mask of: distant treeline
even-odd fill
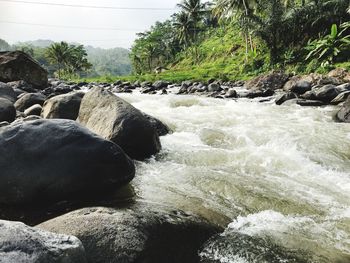
[[[30,55],[38,61],[41,65],[47,69],[51,76],[61,70],[62,65],[72,64],[79,67],[73,73],[78,76],[83,77],[115,76],[131,75],[132,70],[131,63],[129,57],[129,50],[122,48],[103,49],[90,46],[85,46],[75,43],[70,43],[65,46],[64,42],[54,44],[56,43],[50,40],[42,40],[23,42],[12,45],[8,44],[5,40],[0,39],[0,51],[22,50]],[[66,52],[64,48],[73,52],[77,56],[73,57],[76,61],[63,61],[59,62],[54,60],[50,55],[49,48],[56,48],[56,52]],[[79,57],[81,58],[82,65],[75,65]],[[67,67],[68,73],[72,73],[68,69],[71,67]],[[65,75],[67,72],[63,72]]]

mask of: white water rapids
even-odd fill
[[[135,94],[117,94],[141,110],[160,119],[171,127],[174,133],[161,138],[163,151],[153,159],[137,163],[137,174],[133,183],[138,197],[149,201],[169,204],[187,211],[193,211],[224,225],[226,229],[222,236],[235,232],[270,239],[277,244],[286,248],[305,251],[313,255],[312,262],[334,262],[341,263],[350,262],[350,124],[335,123],[332,119],[334,107],[323,107],[277,106],[272,102],[264,103],[243,99],[235,100],[224,100],[184,95],[143,95]],[[228,251],[212,251],[212,255],[206,255],[219,262],[250,262]]]

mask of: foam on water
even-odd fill
[[[347,262],[350,258],[350,125],[333,122],[332,117],[335,107],[305,108],[298,106],[277,106],[272,103],[260,103],[242,99],[237,101],[188,96],[169,96],[122,94],[123,98],[129,101],[136,107],[158,118],[169,125],[173,129],[174,133],[161,138],[163,149],[161,153],[153,159],[137,163],[137,176],[134,182],[134,186],[139,197],[150,201],[167,203],[189,211],[195,211],[209,218],[216,218],[219,223],[228,223],[227,217],[231,222],[224,234],[234,231],[255,236],[267,236],[279,244],[292,249],[305,249],[319,256],[315,262]],[[239,262],[239,257],[232,261],[233,255],[215,255],[222,258],[221,262]]]

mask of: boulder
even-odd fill
[[[326,103],[329,103],[335,98],[339,95],[339,91],[335,85],[329,84],[314,90],[314,92],[316,99],[322,101]]]
[[[23,80],[18,80],[20,81],[14,81],[6,83],[13,88],[15,90],[21,90],[23,94],[23,92],[25,92],[34,93],[38,91],[30,84]]]
[[[18,121],[3,128],[0,133],[0,165],[1,169],[0,178],[0,203],[9,205],[40,204],[64,200],[83,200],[87,198],[96,198],[106,193],[111,192],[131,181],[134,176],[134,164],[117,145],[98,136],[71,120],[50,120],[40,119],[32,121]]]
[[[222,89],[219,84],[215,83],[212,83],[208,85],[208,91],[211,92],[217,92],[222,90]]]
[[[91,130],[104,138],[112,141],[120,146],[131,158],[141,160],[157,153],[161,148],[159,137],[155,129],[141,111],[135,108],[130,104],[112,93],[99,88],[94,88],[83,97],[81,104],[78,121]]]
[[[284,102],[283,105],[288,105],[288,106],[296,104],[302,106],[321,106],[325,105],[325,103],[321,101],[316,100],[312,100],[302,99],[294,98],[296,99],[291,99]]]
[[[5,82],[9,82],[13,81],[24,80],[28,83],[36,87],[41,89],[46,88],[47,84],[48,84],[47,71],[43,68],[34,60],[30,56],[25,53],[21,51],[12,51],[10,52],[0,52],[0,81]]]
[[[263,90],[270,89],[272,90],[281,89],[288,80],[289,76],[283,73],[277,72],[273,72],[271,73],[266,75],[262,75],[255,78],[245,83],[245,88],[252,90]]]
[[[73,92],[71,93],[55,96],[45,101],[41,115],[43,118],[52,119],[67,119],[76,120],[78,116],[81,102],[82,99],[85,94],[82,92]]]
[[[332,100],[331,103],[333,105],[337,105],[343,102],[345,102],[350,95],[350,91],[345,91],[341,93],[338,96]]]
[[[155,129],[158,135],[159,136],[163,136],[173,132],[171,130],[168,126],[158,119],[154,117],[144,113],[142,114],[148,119],[151,124]]]
[[[291,92],[295,93],[300,95],[305,93],[306,92],[311,90],[311,83],[307,81],[301,80],[299,81],[297,81],[290,89]]]
[[[0,96],[0,122],[6,121],[8,122],[12,122],[15,120],[16,116],[16,110],[12,102],[4,98],[1,98]]]
[[[0,82],[0,98],[4,98],[14,103],[17,99],[17,96],[15,92],[11,87],[10,85],[6,84],[7,83]]]
[[[20,97],[15,103],[15,108],[19,111],[23,112],[30,107],[36,104],[43,105],[45,101],[46,97],[43,94],[39,93],[27,93]]]
[[[80,240],[74,236],[51,233],[37,228],[30,227],[20,222],[15,222],[0,220],[0,262],[7,263],[76,263],[86,263],[85,250]]]
[[[291,92],[287,92],[287,93],[282,94],[278,96],[275,100],[276,105],[281,105],[285,102],[289,100],[297,98],[297,95],[295,93]]]
[[[337,121],[342,122],[350,123],[350,97],[347,98],[347,99],[338,112],[337,112],[335,117]]]
[[[329,72],[327,76],[329,77],[338,79],[343,82],[350,82],[350,72],[347,70],[343,68],[337,68]]]
[[[153,87],[157,90],[160,90],[164,88],[167,88],[170,83],[166,81],[158,80],[160,81],[157,81],[153,83]]]
[[[245,93],[245,97],[253,99],[253,98],[262,97],[269,97],[273,95],[274,95],[274,91],[271,89],[268,89],[264,90],[255,90],[250,92],[246,94]]]
[[[156,205],[151,205],[139,204],[127,209],[117,209],[98,207],[80,209],[45,222],[37,226],[42,229],[58,233],[74,235],[78,237],[82,242],[85,248],[88,261],[96,263],[142,262],[163,263],[165,262],[170,263],[174,262],[191,263],[199,261],[198,251],[203,243],[220,230],[217,226],[210,224],[204,220],[195,216],[176,210]]]
[[[36,116],[40,116],[42,111],[42,106],[38,104],[36,104],[28,108],[24,111],[24,115],[26,116],[30,116],[32,115]]]
[[[236,90],[232,88],[231,88],[226,92],[225,97],[226,98],[237,98],[238,96]]]

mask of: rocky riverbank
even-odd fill
[[[177,84],[163,81],[139,83],[117,82],[113,84],[105,83],[71,83],[47,78],[38,64],[21,52],[0,53],[0,184],[0,223],[0,262],[201,262],[218,262],[205,256],[209,249],[225,247],[235,239],[248,244],[253,243],[272,251],[263,256],[264,260],[275,262],[282,257],[289,262],[303,262],[296,253],[286,253],[282,248],[265,246],[263,240],[250,238],[243,235],[230,237],[229,241],[221,240],[203,250],[205,243],[223,230],[216,222],[210,222],[194,214],[163,205],[135,200],[128,184],[137,176],[134,161],[143,161],[157,154],[161,149],[160,137],[170,133],[171,129],[159,120],[139,110],[115,94],[136,92],[144,94],[192,94],[230,100],[253,99],[272,101],[279,105],[321,106],[328,105],[338,105],[337,120],[348,122],[350,103],[347,99],[350,92],[350,74],[343,70],[334,71],[327,76],[313,74],[306,76],[289,76],[282,73],[272,73],[247,82],[224,82],[212,80],[208,83],[186,82]],[[21,223],[6,220],[21,221],[34,227],[30,227]],[[254,248],[252,254],[262,254]]]

